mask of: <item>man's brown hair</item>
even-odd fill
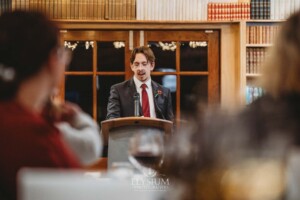
[[[141,47],[137,47],[132,51],[130,59],[131,65],[134,62],[136,54],[140,53],[145,55],[146,59],[151,63],[154,63],[155,61],[155,57],[153,52],[150,47],[144,46],[139,46]]]

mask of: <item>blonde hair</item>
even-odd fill
[[[270,54],[263,66],[263,76],[260,82],[263,88],[270,94],[275,98],[283,95],[289,93],[300,93],[300,12],[297,12],[289,17],[286,22],[283,23],[275,42],[274,46],[270,50]]]

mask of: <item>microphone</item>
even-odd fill
[[[138,117],[139,116],[140,116],[139,112],[140,106],[140,96],[138,92],[137,91],[134,95],[134,116]]]

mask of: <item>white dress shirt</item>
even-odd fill
[[[151,82],[151,78],[145,82],[141,82],[140,80],[138,80],[135,76],[133,77],[134,81],[137,91],[140,95],[140,102],[142,106],[142,90],[141,86],[142,84],[146,84],[147,86],[146,91],[148,95],[149,100],[150,112],[150,117],[152,118],[156,118],[155,108],[154,105],[153,92]]]

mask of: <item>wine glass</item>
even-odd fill
[[[130,139],[129,142],[128,158],[131,163],[139,170],[143,173],[151,174],[155,174],[155,172],[159,169],[162,164],[163,160],[163,139],[162,134],[158,133],[141,133],[133,135]]]

